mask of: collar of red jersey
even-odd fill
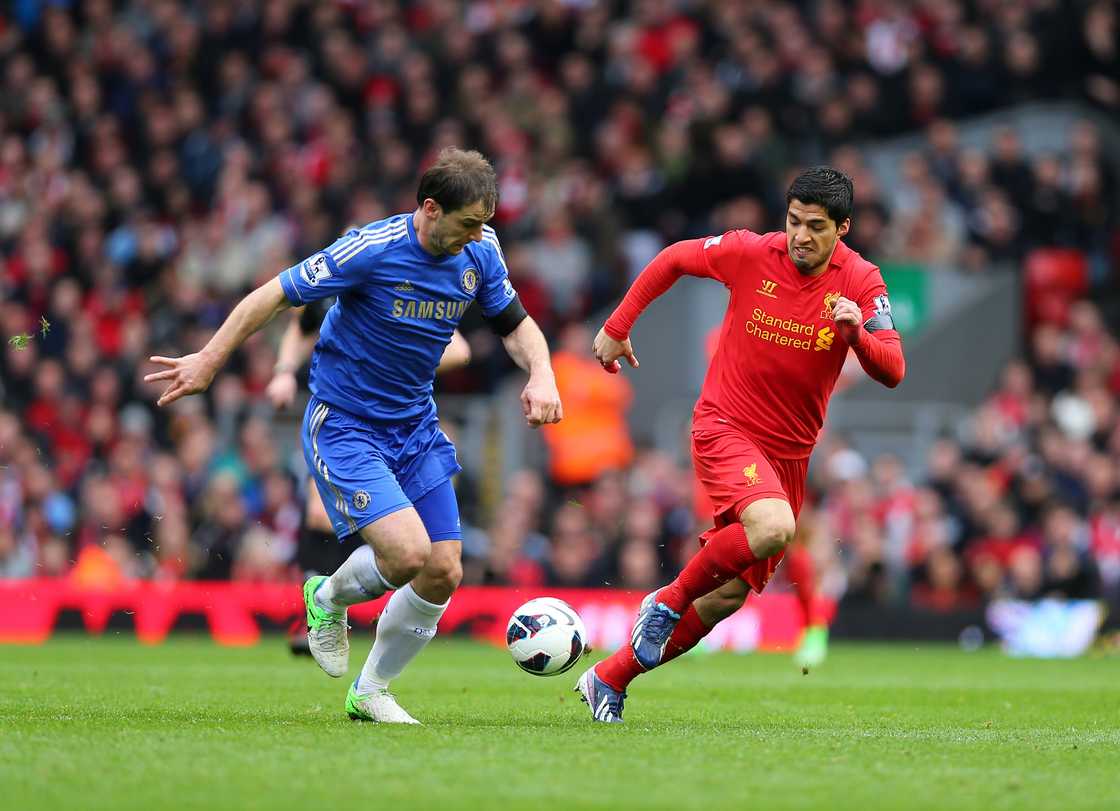
[[[838,240],[829,263],[829,267],[841,267],[844,263],[851,252],[851,249],[847,247],[842,240]],[[788,254],[788,249],[785,231],[774,232],[768,242],[768,246],[785,254]]]

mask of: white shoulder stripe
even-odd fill
[[[345,253],[357,243],[368,238],[374,238],[393,233],[405,226],[402,220],[382,227],[370,229],[363,229],[356,234],[339,243],[336,247],[329,252],[331,256],[337,260],[339,256]]]
[[[297,297],[302,303],[304,300],[299,290],[299,286],[295,277],[292,273],[292,269],[288,267],[284,272],[288,274],[289,282]]]
[[[374,234],[399,228],[405,226],[405,218],[402,218],[386,222],[382,221],[384,224],[378,226],[368,225],[360,230],[362,234]]]
[[[334,255],[336,264],[341,265],[361,252],[368,246],[387,243],[403,238],[408,234],[403,226],[397,230],[386,232],[380,232],[376,235],[364,235],[345,246]]]
[[[390,233],[394,233],[404,227],[402,222],[392,225],[370,230],[362,230],[340,242],[330,252],[332,256],[343,253],[351,246],[357,242],[370,238],[376,238]]]
[[[483,241],[493,246],[500,262],[503,267],[507,267],[502,249],[496,238],[493,238],[488,235],[484,235]]]
[[[407,232],[402,231],[377,239],[372,239],[366,240],[356,245],[343,256],[335,260],[337,264],[340,266],[356,256],[361,254],[366,248],[377,245],[389,243],[403,239],[407,236]]]

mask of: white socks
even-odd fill
[[[356,690],[360,694],[366,694],[387,688],[390,681],[398,676],[408,664],[436,634],[437,623],[450,601],[441,605],[429,602],[418,595],[409,584],[396,591],[389,600],[377,622],[375,642],[359,677]]]
[[[397,587],[385,579],[378,569],[373,549],[367,544],[363,544],[360,548],[356,549],[338,569],[320,586],[315,594],[315,602],[326,611],[339,612],[348,606],[374,599],[389,590],[393,590]]]

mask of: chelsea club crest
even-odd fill
[[[467,267],[463,272],[461,278],[461,286],[464,292],[468,294],[473,294],[477,289],[479,280],[478,271],[472,267]]]

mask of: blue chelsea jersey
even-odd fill
[[[481,243],[468,242],[459,255],[433,256],[420,247],[410,213],[397,215],[348,232],[331,246],[279,274],[279,282],[293,307],[337,295],[322,324],[311,363],[310,390],[322,401],[362,418],[378,422],[405,422],[435,414],[432,388],[436,366],[466,308],[477,298],[485,316],[500,314],[515,296],[495,232],[485,225]]]

